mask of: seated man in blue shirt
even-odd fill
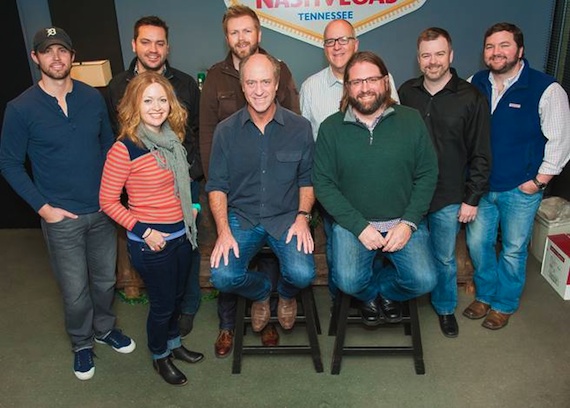
[[[279,259],[281,275],[276,289],[279,295],[278,319],[283,329],[292,329],[298,309],[295,298],[299,290],[310,285],[315,277],[314,244],[309,226],[309,215],[315,199],[311,179],[314,145],[310,121],[280,106],[275,100],[279,79],[280,66],[277,60],[266,54],[253,54],[240,62],[240,81],[248,104],[220,123],[215,129],[206,190],[209,194],[209,203],[217,228],[218,237],[211,255],[211,281],[218,290],[243,296],[252,300],[252,329],[257,332],[263,330],[270,318],[269,297],[272,283],[266,274],[248,270],[248,265],[255,254],[267,243]]]

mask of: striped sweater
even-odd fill
[[[159,167],[154,156],[149,150],[137,146],[129,140],[125,140],[114,142],[108,153],[104,167],[99,198],[102,210],[118,223],[141,238],[148,227],[165,232],[173,232],[172,227],[180,229],[180,222],[184,219],[180,200],[175,193],[173,172]],[[128,196],[128,209],[121,202],[121,196],[124,186]]]

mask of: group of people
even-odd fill
[[[94,376],[93,343],[103,343],[122,353],[132,353],[136,343],[116,327],[113,303],[117,249],[117,227],[126,230],[129,260],[144,281],[150,302],[147,320],[147,344],[154,368],[169,385],[185,385],[188,378],[173,362],[200,363],[205,355],[185,348],[181,339],[191,332],[200,301],[198,226],[200,217],[199,188],[203,177],[218,236],[210,257],[211,282],[218,291],[219,333],[214,345],[215,356],[226,357],[232,351],[237,295],[251,299],[252,330],[259,332],[264,345],[278,345],[280,332],[269,321],[273,313],[284,330],[293,328],[297,311],[296,295],[315,280],[314,245],[311,222],[315,207],[324,223],[331,302],[341,291],[354,297],[364,324],[396,323],[402,319],[401,302],[428,293],[445,337],[458,337],[455,241],[462,224],[466,226],[467,243],[474,267],[475,299],[462,313],[469,319],[483,319],[483,328],[502,329],[518,308],[524,287],[526,263],[533,219],[549,181],[562,170],[570,157],[570,112],[567,94],[555,79],[531,68],[524,56],[523,33],[511,23],[495,23],[484,35],[483,59],[487,68],[464,81],[453,68],[452,39],[446,30],[434,26],[421,32],[417,41],[417,61],[422,75],[396,87],[385,62],[371,51],[360,51],[353,26],[347,20],[333,20],[325,27],[323,44],[328,66],[304,81],[298,93],[289,67],[261,48],[260,20],[251,8],[237,4],[228,8],[221,22],[229,50],[226,58],[210,67],[201,93],[194,78],[168,65],[168,25],[156,15],[137,20],[132,45],[135,56],[129,68],[111,79],[107,100],[96,90],[69,77],[74,55],[72,41],[62,28],[48,27],[35,34],[31,56],[41,72],[41,80],[6,106],[0,149],[0,170],[12,187],[39,214],[52,268],[63,297],[66,330],[72,343],[75,376],[84,381]],[[258,257],[263,247],[271,248],[272,257]],[[25,169],[26,157],[31,161],[33,179]]]

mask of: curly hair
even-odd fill
[[[170,107],[170,111],[168,115],[167,120],[172,130],[182,142],[185,138],[186,128],[186,122],[188,114],[186,109],[177,98],[174,90],[170,82],[163,75],[153,71],[146,71],[134,77],[129,83],[118,107],[118,116],[120,128],[117,139],[121,140],[126,138],[132,141],[139,146],[143,145],[139,139],[137,130],[141,122],[140,107],[144,92],[151,84],[157,83],[164,88]]]

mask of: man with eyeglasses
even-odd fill
[[[455,314],[457,303],[457,269],[455,249],[457,236],[463,223],[467,225],[476,219],[479,201],[488,188],[488,181],[491,168],[490,133],[490,120],[489,109],[484,97],[475,87],[459,77],[451,65],[453,58],[452,42],[448,31],[438,27],[431,27],[420,33],[417,42],[417,59],[422,76],[407,81],[399,88],[402,104],[419,110],[428,128],[439,158],[439,170],[438,183],[427,217],[433,251],[436,261],[439,282],[431,295],[431,303],[438,316],[441,332],[447,337],[458,337],[459,329]]]
[[[372,52],[356,52],[348,62],[344,73],[343,94],[339,111],[325,119],[319,129],[313,167],[313,182],[317,199],[335,220],[332,230],[333,252],[333,281],[339,290],[356,298],[364,323],[372,326],[382,322],[395,323],[402,319],[401,313],[394,313],[393,302],[408,300],[430,292],[436,284],[435,262],[430,249],[429,236],[424,218],[436,186],[438,170],[437,157],[424,122],[417,110],[399,105],[392,99],[386,64]],[[376,270],[371,267],[378,250],[391,262],[381,270]]]
[[[359,42],[355,35],[355,31],[351,23],[346,20],[332,20],[324,29],[324,53],[329,65],[325,68],[309,77],[302,84],[300,90],[301,114],[311,121],[314,137],[316,141],[318,129],[322,121],[339,110],[339,105],[343,91],[343,77],[347,62],[358,49]],[[392,98],[399,103],[398,96],[392,75],[388,73]]]
[[[251,308],[252,331],[260,332],[267,326],[270,316],[270,297],[272,283],[268,275],[250,270],[250,262],[263,245],[268,245],[279,259],[281,274],[277,287],[279,298],[277,310],[279,324],[287,331],[293,327],[297,313],[296,296],[301,289],[310,285],[315,277],[315,266],[313,256],[314,245],[307,216],[311,211],[314,201],[314,194],[311,179],[314,145],[310,124],[308,120],[280,106],[275,99],[279,81],[280,63],[268,54],[256,53],[243,59],[239,66],[240,78],[247,105],[218,125],[215,130],[212,148],[210,170],[206,188],[218,235],[210,260],[212,284],[222,292],[243,296],[253,301]]]
[[[314,139],[316,140],[319,127],[322,121],[339,110],[339,106],[343,91],[343,77],[347,62],[358,49],[359,42],[355,35],[355,31],[351,23],[347,20],[339,19],[328,23],[324,31],[324,53],[329,65],[325,68],[306,79],[301,85],[300,94],[301,114],[311,121]],[[333,266],[332,259],[332,225],[334,221],[317,201],[317,207],[322,220],[326,239],[326,257],[329,274],[328,284],[331,297],[334,301],[336,290],[331,278]],[[392,98],[397,102],[399,102],[393,77],[389,73],[389,78]]]

